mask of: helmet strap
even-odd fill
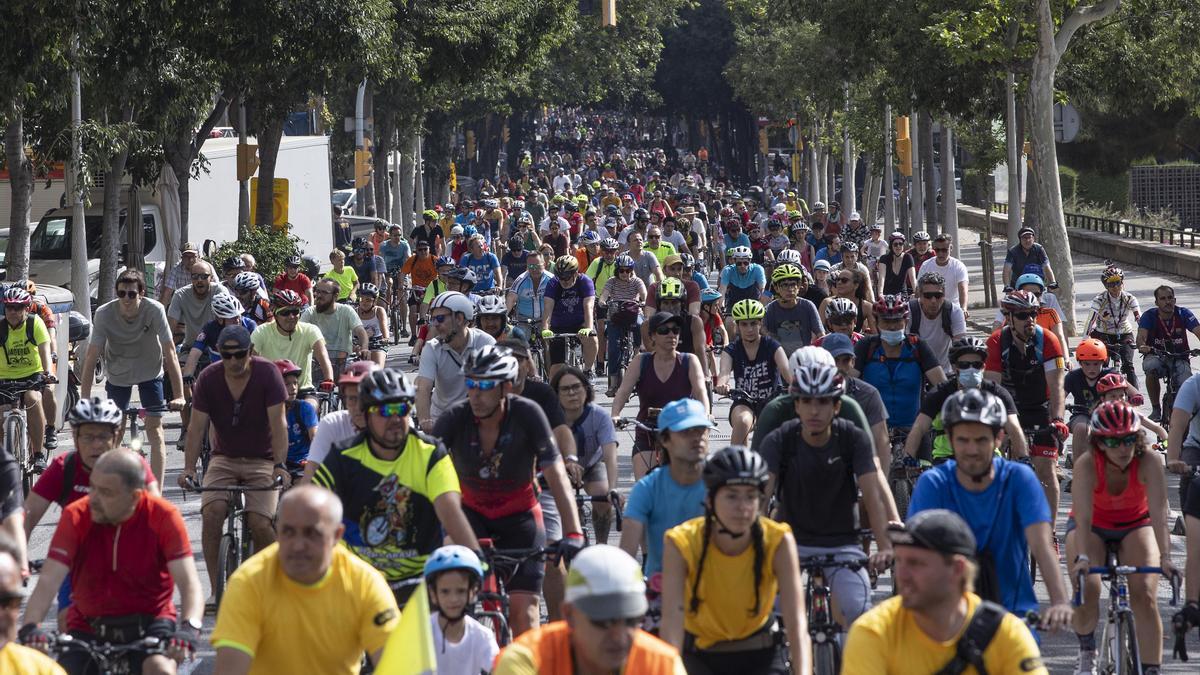
[[[747,532],[734,532],[728,529],[716,513],[715,508],[709,506],[708,509],[714,521],[717,525],[717,530],[718,534],[726,535],[734,539],[738,539],[747,534]]]

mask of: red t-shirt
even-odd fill
[[[273,290],[291,290],[297,293],[307,300],[307,293],[312,285],[311,280],[303,273],[298,273],[295,279],[288,279],[286,272],[277,276],[274,282]]]
[[[48,557],[69,567],[72,581],[72,603],[68,613],[68,629],[92,632],[88,618],[141,614],[174,620],[176,614],[173,598],[174,582],[167,566],[169,562],[193,555],[184,522],[177,508],[168,501],[143,491],[132,516],[120,525],[95,524],[92,520],[89,497],[78,499],[64,509],[49,548]]]
[[[272,460],[270,425],[267,416],[268,407],[282,404],[287,399],[282,375],[270,360],[255,355],[251,364],[252,372],[240,398],[234,401],[224,375],[224,362],[213,364],[203,370],[196,380],[193,390],[193,408],[208,415],[213,429],[213,454],[229,457]]]
[[[87,495],[90,489],[90,471],[77,457],[77,452],[62,453],[52,460],[33,487],[32,491],[48,501],[58,503],[61,507],[70,504]],[[74,465],[73,486],[67,493],[65,503],[59,499],[63,496],[66,470],[65,464],[69,457]],[[148,462],[142,457],[145,473],[145,478],[147,485],[157,481]]]

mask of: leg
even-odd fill
[[[272,544],[275,540],[275,533],[271,519],[259,513],[249,512],[247,516],[249,527],[255,550],[260,551]]]
[[[547,608],[548,621],[556,621],[561,619],[561,605],[565,589],[565,580],[566,574],[561,561],[553,563],[548,560],[545,564],[545,575],[543,583],[543,593],[545,597]]]
[[[1185,517],[1187,534],[1186,539],[1185,600],[1200,601],[1200,518],[1190,514]]]
[[[752,409],[744,403],[738,403],[733,406],[730,412],[729,416],[732,427],[731,442],[732,445],[745,445],[754,423],[754,415]]]
[[[1101,579],[1099,575],[1088,575],[1085,579],[1082,595],[1082,602],[1075,610],[1073,616],[1073,627],[1078,636],[1091,635],[1096,631],[1099,612],[1099,599],[1101,587]],[[1100,564],[1105,558],[1105,546],[1101,539],[1093,532],[1080,533],[1078,529],[1069,529],[1066,542],[1068,564],[1072,565],[1081,552],[1087,555],[1093,564]],[[1073,588],[1077,587],[1078,579],[1075,575],[1070,575],[1070,582]]]
[[[580,338],[583,366],[582,370],[587,374],[591,371],[597,359],[598,339],[596,335],[589,335]]]
[[[175,675],[177,672],[177,667],[175,661],[161,654],[147,656],[142,663],[141,671],[142,675]]]
[[[606,363],[606,357],[608,349],[608,339],[601,340],[597,339],[597,353],[596,362],[601,363]],[[596,319],[596,326],[597,336],[607,336],[606,330],[607,326],[607,322],[602,319]]]
[[[539,625],[540,615],[540,607],[538,594],[519,591],[512,591],[510,595],[510,624],[513,636],[517,637],[531,628]]]
[[[1059,487],[1056,469],[1056,459],[1052,457],[1034,455],[1032,460],[1034,469],[1041,483],[1050,507],[1052,522],[1056,519],[1059,497]]]
[[[47,450],[53,450],[57,448],[57,423],[58,407],[53,386],[48,386],[44,391],[46,392],[42,399],[42,404],[46,425],[44,445]]]
[[[27,413],[27,427],[29,439],[29,448],[35,463],[41,462],[44,468],[44,456],[43,446],[45,430],[45,418],[41,402],[41,394],[37,391],[31,390],[24,393],[24,402]]]
[[[166,454],[165,449],[165,436],[162,424],[162,418],[149,413],[145,419],[145,428],[150,447],[150,462],[152,470],[158,483],[162,486],[165,467]]]
[[[1148,356],[1143,362],[1143,370],[1146,377],[1145,383],[1148,397],[1152,406],[1152,412],[1149,418],[1153,421],[1158,421],[1162,418],[1161,405],[1161,398],[1160,371],[1157,365],[1160,361],[1156,357]]]
[[[218,551],[228,507],[223,494],[215,497],[208,503],[202,506],[202,549],[210,582],[210,588],[215,588],[215,577],[218,572]],[[210,472],[205,476],[211,475],[212,465],[210,465]],[[213,493],[202,493],[208,495]]]
[[[611,527],[613,510],[611,504],[607,502],[593,502],[592,507],[592,520],[596,535],[596,543],[607,544]],[[609,487],[606,476],[598,480],[586,482],[584,488],[587,495],[596,497],[607,496],[609,492]],[[596,465],[603,469],[603,463]]]
[[[1122,336],[1123,340],[1118,352],[1121,364],[1121,370],[1125,375],[1128,382],[1135,388],[1139,388],[1139,383],[1134,361],[1134,347],[1131,341],[1132,336]]]
[[[1072,436],[1072,459],[1081,454],[1081,450],[1087,447],[1088,429],[1088,422],[1082,419],[1086,416],[1079,415],[1080,421],[1073,421],[1071,426]]]
[[[1129,577],[1130,602],[1133,611],[1137,629],[1137,639],[1141,662],[1145,664],[1160,664],[1162,660],[1162,624],[1156,601],[1156,595],[1160,574],[1136,574]],[[1138,566],[1158,566],[1160,558],[1152,527],[1146,526],[1131,530],[1122,541],[1119,554],[1122,564]]]
[[[635,477],[635,482],[645,476],[656,465],[653,451],[639,451],[635,449],[632,460]]]

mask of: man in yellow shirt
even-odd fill
[[[988,674],[1029,673],[1043,675],[1047,673],[1034,638],[1022,620],[991,603],[984,603],[973,591],[977,565],[975,561],[976,540],[969,526],[955,513],[942,509],[931,509],[912,516],[904,529],[893,529],[889,534],[895,549],[895,578],[899,593],[861,616],[852,626],[845,643],[842,675],[936,673],[956,658],[959,642],[967,632],[982,635],[974,629],[988,612],[1000,612],[999,622],[990,641],[980,640],[986,645],[979,658]],[[973,663],[960,672],[973,674],[981,672]]]
[[[396,601],[382,574],[339,543],[345,530],[341,500],[333,493],[321,487],[306,485],[287,491],[278,508],[277,542],[246,561],[234,574],[222,600],[211,641],[216,650],[215,672],[228,675],[292,673],[357,674],[363,651],[377,664],[390,632],[397,626],[399,615]]]

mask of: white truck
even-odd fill
[[[328,138],[323,136],[285,136],[281,139],[275,176],[288,181],[288,216],[292,233],[302,240],[304,249],[322,260],[334,245],[334,232],[329,197],[331,190]],[[189,240],[199,243],[203,249],[208,242],[218,245],[237,238],[239,187],[236,177],[236,138],[217,138],[206,141],[201,152],[206,161],[206,171],[189,182]],[[70,285],[72,214],[71,208],[55,208],[43,214],[31,234],[30,253],[30,278],[38,284]],[[144,248],[147,265],[153,265],[157,276],[162,273],[170,249],[177,250],[182,242],[177,228],[164,223],[161,196],[148,189],[142,192],[141,219],[145,233]],[[98,198],[86,211],[89,284],[94,298],[99,275],[99,251],[103,205]],[[121,221],[123,243],[127,212],[123,197]],[[0,186],[0,192],[8,192],[5,186]]]

